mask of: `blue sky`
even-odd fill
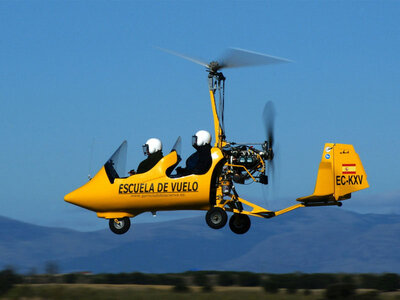
[[[135,168],[144,157],[140,146],[150,137],[160,137],[166,149],[170,149],[178,136],[182,136],[184,158],[192,153],[191,136],[199,129],[214,131],[207,87],[207,75],[202,67],[157,50],[154,46],[167,48],[208,61],[219,57],[227,47],[238,47],[290,59],[292,63],[224,71],[227,80],[226,103],[226,128],[228,141],[262,141],[264,137],[261,113],[265,101],[274,100],[278,113],[276,121],[277,169],[273,190],[255,185],[239,189],[240,195],[268,208],[277,209],[293,204],[295,198],[312,194],[324,142],[352,143],[359,154],[367,172],[370,188],[355,194],[343,207],[357,212],[400,213],[399,163],[400,63],[400,1],[183,1],[1,1],[0,6],[0,156],[0,205],[1,215],[42,225],[67,227],[82,230],[105,228],[108,224],[93,213],[67,204],[62,200],[65,194],[86,182],[88,173],[94,174],[124,139],[128,140],[128,168]],[[161,213],[157,220],[187,216],[193,213]],[[154,222],[149,213],[138,218],[137,222]]]

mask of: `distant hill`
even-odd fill
[[[134,224],[126,235],[118,236],[110,232],[106,221],[107,230],[91,232],[81,232],[70,230],[38,226],[0,217],[0,265],[14,265],[21,273],[33,268],[42,271],[46,261],[57,261],[62,272],[89,270],[93,272],[131,272],[135,271],[160,273],[193,270],[241,270],[280,273],[299,271],[304,272],[351,272],[355,273],[374,272],[393,272],[400,273],[400,216],[396,215],[357,214],[337,208],[318,207],[300,209],[278,217],[267,220],[252,217],[252,227],[248,233],[242,236],[233,234],[228,226],[220,230],[214,230],[208,227],[201,217],[149,224]]]

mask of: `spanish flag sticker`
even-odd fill
[[[356,164],[342,164],[342,174],[356,174]]]

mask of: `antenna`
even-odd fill
[[[92,179],[91,175],[92,167],[93,154],[94,148],[95,139],[93,136],[92,142],[90,148],[89,164],[88,169],[88,179],[90,180]]]

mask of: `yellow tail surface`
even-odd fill
[[[352,193],[369,187],[366,174],[360,159],[358,155],[355,151],[353,145],[326,143],[323,152],[321,161],[319,167],[315,189],[313,195],[299,198],[296,200],[310,205],[317,204],[315,205],[333,204],[340,200],[350,199]]]

